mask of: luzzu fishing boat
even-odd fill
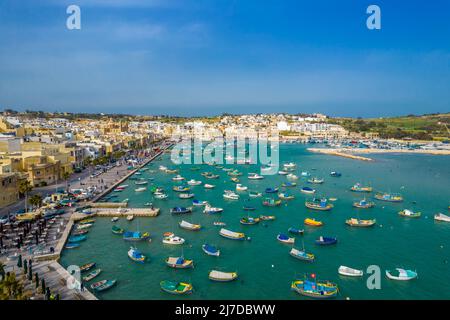
[[[320,199],[316,198],[313,198],[312,201],[307,201],[305,202],[305,206],[310,209],[322,211],[327,211],[332,209],[333,208],[333,204],[327,203],[327,199],[325,198]]]
[[[220,250],[219,250],[214,246],[208,244],[204,244],[203,246],[202,244],[202,249],[207,255],[214,256],[219,256],[220,254]]]
[[[265,198],[262,203],[263,206],[266,206],[273,207],[281,205],[281,200],[276,200],[272,198]]]
[[[215,270],[211,270],[209,274],[209,279],[214,281],[223,282],[227,282],[232,281],[238,278],[238,273],[236,272],[224,272]]]
[[[245,235],[244,233],[234,232],[233,231],[222,228],[219,232],[220,235],[226,238],[234,240],[245,240]]]
[[[392,202],[401,202],[403,201],[403,197],[399,194],[395,194],[382,192],[379,192],[374,195],[374,198],[381,201]]]
[[[421,212],[414,212],[410,210],[406,209],[403,210],[397,213],[401,216],[411,218],[419,218],[421,216]]]
[[[364,220],[355,218],[351,218],[347,220],[346,219],[345,223],[350,226],[355,227],[370,227],[375,225],[376,223],[376,219],[372,219]]]
[[[126,231],[122,228],[118,227],[115,225],[111,228],[112,233],[121,235],[122,234]]]
[[[291,244],[295,243],[295,238],[292,238],[288,236],[285,234],[282,233],[277,235],[277,240],[283,243]]]
[[[360,208],[360,209],[364,209],[371,208],[375,206],[375,203],[371,201],[367,201],[365,198],[361,200],[353,203],[353,207]]]
[[[315,279],[315,274],[312,274],[311,277],[314,280],[310,280],[305,277],[304,279],[294,280],[291,284],[291,289],[296,292],[307,297],[323,299],[332,298],[336,297],[338,293],[338,286],[335,284],[328,281],[321,281]]]
[[[102,270],[101,269],[98,269],[94,270],[85,276],[83,276],[82,280],[86,282],[88,282],[95,278],[96,277],[100,274]]]
[[[350,190],[354,192],[365,192],[367,193],[372,192],[373,188],[369,186],[363,186],[359,183],[357,183],[351,187]]]
[[[291,256],[297,259],[310,262],[313,262],[315,258],[314,254],[308,253],[304,250],[299,250],[293,247],[289,253]]]
[[[240,223],[244,225],[254,225],[260,222],[260,218],[246,217],[244,217],[240,219]]]
[[[201,225],[199,224],[193,224],[188,222],[184,220],[182,220],[179,224],[180,227],[184,229],[193,231],[197,231],[201,229]]]
[[[388,278],[392,280],[406,281],[414,279],[418,277],[418,276],[417,272],[400,268],[396,268],[395,271],[387,270],[385,271],[387,278]]]
[[[184,259],[184,257],[182,256],[180,257],[168,257],[165,262],[166,262],[166,265],[172,268],[186,269],[187,268],[193,268],[194,264],[193,265],[193,260]]]
[[[147,239],[150,237],[150,233],[147,232],[143,233],[142,233],[138,231],[133,232],[131,231],[127,231],[123,233],[123,239],[127,241],[142,241]]]
[[[143,263],[145,262],[146,258],[136,247],[130,247],[129,251],[128,252],[128,257],[132,260],[136,262]]]
[[[165,280],[160,282],[160,286],[162,290],[168,293],[178,295],[190,294],[193,290],[193,288],[192,284],[183,282],[178,282]]]
[[[304,220],[304,224],[310,226],[319,227],[317,226],[322,226],[323,224],[323,222],[316,220],[313,218],[307,218]]]

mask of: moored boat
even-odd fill
[[[111,232],[115,234],[119,234],[119,235],[124,233],[126,231],[122,228],[118,227],[115,225],[113,225],[111,229],[113,231]]]
[[[370,227],[375,225],[376,223],[376,219],[372,219],[364,220],[355,218],[351,218],[347,220],[346,219],[345,223],[350,226],[355,227]]]
[[[185,214],[190,213],[192,212],[192,208],[179,207],[175,207],[170,210],[170,212],[173,214]]]
[[[209,184],[204,184],[204,188],[207,189],[211,189],[215,188],[215,185]]]
[[[192,284],[183,282],[178,282],[165,280],[160,282],[160,286],[162,290],[168,293],[178,295],[189,294],[193,291],[193,287]]]
[[[75,235],[77,236],[72,236],[68,238],[68,242],[71,243],[76,243],[84,241],[88,238],[87,237],[86,235]]]
[[[327,211],[332,209],[333,208],[333,204],[327,203],[327,199],[325,198],[319,199],[315,198],[311,200],[313,201],[307,201],[305,202],[305,206],[310,209],[322,211]]]
[[[211,270],[209,274],[209,279],[215,281],[221,282],[225,282],[232,281],[238,278],[238,276],[237,272],[224,272],[215,270]]]
[[[341,173],[336,171],[332,171],[330,174],[330,176],[335,177],[340,177],[343,175]]]
[[[446,214],[439,213],[434,215],[434,220],[439,221],[446,222],[450,222],[450,216],[444,215]]]
[[[316,280],[314,273],[311,277],[314,279],[313,281],[305,278],[305,279],[294,280],[291,284],[291,289],[296,292],[307,297],[323,299],[332,298],[336,297],[338,293],[338,289],[337,285],[328,281],[324,281]]]
[[[303,193],[308,194],[313,194],[317,191],[316,190],[309,187],[302,187],[300,191]]]
[[[191,189],[187,186],[175,186],[171,189],[173,189],[173,191],[178,192],[187,192]]]
[[[208,204],[209,205],[206,205],[203,211],[204,213],[209,214],[215,214],[220,213],[224,210],[222,209],[224,208],[212,207]]]
[[[236,191],[247,191],[248,187],[244,186],[243,185],[238,183],[236,186]]]
[[[255,191],[249,191],[249,194],[248,194],[250,198],[254,198],[261,197],[262,195],[262,193]]]
[[[290,194],[287,192],[282,192],[278,194],[278,197],[283,200],[291,200],[295,198],[295,196]]]
[[[323,178],[321,179],[322,178],[313,177],[313,178],[306,180],[310,183],[315,184],[320,184],[324,183],[324,179]]]
[[[80,266],[80,272],[85,272],[90,270],[96,266],[96,263],[94,262],[90,262],[92,263],[83,264],[85,265]]]
[[[168,232],[163,235],[163,237],[162,242],[165,244],[176,245],[180,245],[184,243],[185,241],[183,238],[176,236],[172,233],[170,232]]]
[[[244,217],[240,219],[240,223],[244,225],[253,225],[259,223],[260,219],[261,218],[246,217]]]
[[[363,275],[363,270],[354,269],[346,266],[340,266],[338,269],[338,273],[345,276],[356,277],[362,277]]]
[[[421,212],[414,212],[410,210],[406,209],[403,210],[397,213],[401,216],[411,218],[419,218],[421,216]]]
[[[282,233],[277,235],[277,240],[283,243],[291,244],[295,243],[295,238],[292,238],[288,236],[285,234]]]
[[[276,217],[272,215],[271,216],[261,215],[260,214],[260,219],[265,221],[269,221],[277,219],[276,218]]]
[[[290,227],[288,230],[288,232],[294,234],[299,235],[303,235],[304,233],[304,229],[298,229],[294,227]]]
[[[180,199],[189,199],[194,197],[196,195],[193,193],[180,193],[179,196]]]
[[[264,179],[264,176],[260,175],[256,173],[249,173],[248,175],[248,179],[253,180],[259,180]]]
[[[128,215],[126,218],[127,221],[132,221],[134,219],[134,215]]]
[[[136,247],[130,247],[129,251],[128,252],[128,257],[132,260],[136,262],[143,263],[145,262],[146,258]]]
[[[226,238],[234,240],[245,240],[245,235],[244,233],[234,232],[233,231],[222,228],[219,232],[220,235]]]
[[[234,192],[229,190],[225,190],[225,193],[223,194],[223,198],[230,200],[237,200],[239,199],[239,195],[235,193]]]
[[[199,200],[196,199],[192,200],[193,207],[194,206],[203,206],[208,205],[208,202],[206,201],[201,201]]]
[[[307,218],[304,220],[304,224],[310,226],[319,227],[317,226],[322,226],[324,222],[316,220],[313,218]]]
[[[151,236],[150,235],[148,232],[142,233],[138,231],[134,232],[130,231],[127,231],[123,233],[123,239],[127,241],[142,241],[147,239]]]
[[[202,181],[198,181],[194,179],[192,179],[188,181],[187,184],[191,186],[197,186],[202,184]]]
[[[418,276],[417,272],[410,270],[400,268],[396,268],[395,271],[390,270],[386,270],[385,272],[387,277],[392,280],[407,281],[417,278]]]
[[[90,273],[85,276],[83,276],[82,280],[86,282],[88,282],[96,277],[101,273],[102,269],[97,269],[90,272]]]
[[[184,220],[182,220],[179,224],[180,227],[184,229],[193,231],[197,231],[201,229],[201,225],[199,224],[193,224],[188,222]]]
[[[133,191],[137,192],[143,192],[147,190],[146,187],[140,187],[142,188],[138,188]]]
[[[397,194],[388,193],[384,192],[377,192],[374,196],[374,198],[381,201],[392,202],[401,202],[403,201],[403,197],[401,195]]]
[[[351,187],[350,190],[354,192],[365,192],[367,193],[372,192],[373,188],[369,186],[363,186],[359,183],[357,183]]]
[[[353,207],[360,208],[360,209],[364,209],[371,208],[375,206],[375,203],[370,201],[367,201],[365,198],[361,200],[353,203]]]
[[[293,247],[289,253],[292,257],[302,260],[310,262],[313,262],[315,258],[314,254],[308,253],[304,250],[299,250]]]
[[[207,255],[214,256],[219,256],[220,254],[220,250],[216,247],[208,244],[204,244],[203,246],[202,244],[202,249]]]
[[[182,256],[178,257],[168,257],[165,261],[167,266],[174,268],[181,268],[179,269],[191,268],[194,266],[193,261],[194,260],[190,260],[186,259]]]
[[[115,280],[103,280],[93,284],[90,286],[92,290],[94,290],[98,292],[104,291],[112,287],[116,284],[117,281]]]
[[[265,189],[265,192],[268,193],[277,193],[279,189],[275,187],[276,188],[269,187]]]
[[[315,243],[319,245],[330,245],[335,244],[337,243],[337,239],[336,237],[332,237],[320,236],[319,238],[315,240]]]
[[[262,203],[263,206],[267,206],[272,207],[281,205],[281,200],[276,200],[272,198],[265,198]]]

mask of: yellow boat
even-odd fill
[[[304,220],[304,224],[306,225],[318,227],[318,226],[322,226],[323,224],[323,222],[315,220],[316,219],[311,218],[307,218]]]
[[[22,221],[33,220],[41,216],[41,213],[37,212],[29,212],[31,213],[26,213],[18,214],[15,216],[16,220]]]
[[[346,224],[350,226],[357,227],[368,227],[372,226],[376,224],[376,219],[364,220],[353,218],[346,220]]]

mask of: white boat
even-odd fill
[[[133,191],[137,192],[143,192],[147,190],[146,187],[140,187],[142,188],[138,188]]]
[[[304,177],[309,177],[310,175],[310,173],[306,171],[302,171],[304,172],[301,172],[301,176]]]
[[[226,238],[236,240],[245,240],[245,234],[243,233],[233,232],[233,231],[222,228],[219,232],[220,235]]]
[[[180,193],[179,196],[180,199],[189,199],[194,197],[196,195],[193,193]]]
[[[131,221],[135,218],[134,217],[133,215],[129,215],[125,218],[129,221]]]
[[[277,172],[279,173],[277,174],[282,175],[286,175],[290,174],[286,171],[281,170]]]
[[[393,280],[406,281],[411,280],[417,278],[418,275],[417,272],[410,270],[406,270],[401,268],[397,268],[395,269],[398,273],[398,275],[394,275],[392,270],[386,270],[386,275],[389,279]]]
[[[174,181],[181,181],[185,179],[185,178],[180,175],[177,175],[171,179]]]
[[[114,217],[110,220],[113,222],[117,222],[119,219],[119,217]]]
[[[199,224],[193,224],[188,222],[184,220],[182,220],[179,224],[180,227],[187,230],[196,231],[201,229],[201,225]]]
[[[135,181],[135,185],[147,185],[148,183],[149,182],[145,180],[141,180],[136,182]]]
[[[298,178],[298,176],[294,174],[291,173],[287,175],[286,178],[290,180],[297,180]]]
[[[198,181],[194,179],[192,179],[188,181],[187,184],[191,186],[197,186],[202,184],[202,181]]]
[[[248,178],[248,179],[253,180],[259,180],[264,179],[264,176],[259,175],[256,173],[249,173]]]
[[[168,198],[168,195],[164,193],[154,193],[154,198],[159,199],[164,199]]]
[[[438,221],[449,222],[450,222],[450,216],[444,215],[446,214],[439,213],[435,215],[434,216],[434,220]]]
[[[204,184],[204,188],[207,189],[211,189],[215,188],[215,185],[209,184]]]
[[[229,190],[225,190],[225,194],[224,192],[223,198],[231,200],[237,200],[239,199],[239,195],[235,193],[234,192]]]
[[[211,270],[209,274],[209,279],[216,281],[222,282],[226,282],[235,280],[238,276],[239,275],[235,272],[224,272],[215,270]]]
[[[208,205],[206,205],[204,210],[203,212],[207,214],[212,214],[221,213],[223,210],[223,208],[212,207]]]
[[[359,277],[363,276],[363,271],[361,270],[355,269],[345,266],[340,266],[338,270],[338,273],[345,276],[355,277]]]
[[[165,232],[162,242],[165,244],[176,245],[180,245],[184,243],[185,241],[183,238],[176,236],[172,233],[170,232],[166,233]]]
[[[164,166],[160,165],[159,168],[159,170],[164,171],[166,171],[168,168]]]
[[[208,202],[207,201],[203,201],[197,200],[194,199],[192,202],[193,206],[204,206],[208,205]]]
[[[249,188],[248,187],[244,186],[241,184],[236,184],[236,191],[245,191]]]
[[[287,163],[282,166],[285,168],[287,168],[291,169],[296,167],[296,164],[292,162],[288,163]]]

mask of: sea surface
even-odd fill
[[[339,299],[450,299],[450,223],[434,222],[433,215],[439,212],[447,214],[450,203],[450,169],[448,156],[401,154],[381,154],[369,155],[376,161],[368,162],[307,152],[308,145],[284,144],[280,146],[280,163],[295,162],[298,186],[287,190],[296,197],[278,207],[263,207],[261,198],[247,201],[246,193],[242,191],[240,201],[223,200],[223,190],[235,190],[235,185],[222,169],[207,165],[173,165],[168,154],[146,166],[150,169],[138,177],[155,179],[148,184],[163,187],[170,196],[165,200],[153,199],[150,192],[135,192],[134,181],[124,182],[130,186],[122,192],[114,192],[118,200],[129,199],[129,207],[141,207],[150,202],[162,210],[157,218],[136,218],[130,222],[123,218],[116,224],[127,230],[150,231],[152,241],[134,243],[149,258],[145,264],[138,264],[128,259],[127,252],[132,243],[124,241],[121,236],[110,233],[113,224],[109,218],[98,218],[88,234],[88,238],[79,248],[64,251],[61,260],[62,266],[79,265],[94,261],[104,272],[92,282],[104,279],[117,279],[117,286],[97,295],[101,299],[307,299],[290,290],[290,281],[314,273],[319,279],[332,281],[339,286]],[[175,206],[191,206],[192,200],[181,200],[171,187],[180,183],[170,180],[175,175],[164,173],[157,169],[160,165],[179,169],[179,173],[188,180],[193,179],[216,185],[215,189],[208,190],[201,186],[190,187],[196,199],[209,201],[212,206],[225,208],[220,215],[204,215],[202,207],[195,207],[193,214],[174,216],[168,211]],[[403,203],[376,202],[376,207],[371,209],[354,209],[351,204],[367,195],[369,200],[374,194],[353,193],[348,189],[357,182],[373,186],[374,190],[401,193],[405,199]],[[247,172],[259,172],[260,165],[223,165],[236,168],[244,174],[240,178],[242,184],[263,193],[266,187],[276,187],[288,180],[282,175],[267,176],[262,180],[248,180]],[[291,226],[306,230],[304,236],[296,236],[295,246],[315,254],[316,260],[311,264],[289,256],[290,246],[276,240],[278,233],[286,233]],[[340,265],[366,270],[369,265],[378,265],[381,270],[380,289],[369,290],[366,284],[368,274],[361,278],[340,277],[337,270]],[[304,205],[305,200],[312,197],[300,193],[300,187],[308,185],[316,189],[318,195],[337,198],[331,211],[323,212],[309,210]],[[188,281],[194,285],[194,292],[187,296],[174,296],[161,291],[159,284],[162,280]],[[384,272],[397,266],[418,271],[418,279],[411,281],[394,281],[386,279]],[[213,269],[238,272],[239,277],[235,282],[221,283],[209,281],[208,272]],[[214,226],[213,221],[223,221],[231,231],[244,232],[251,241],[236,241],[223,238],[218,233],[221,227]],[[181,255],[194,261],[194,269],[172,269],[165,265],[166,257]],[[345,225],[345,220],[351,217],[366,219],[376,218],[378,224],[371,228],[353,228]],[[249,226],[241,225],[239,219],[248,215],[255,217],[261,215],[275,215],[277,219]],[[184,246],[162,245],[162,234],[169,231],[186,239]],[[320,235],[337,236],[338,245],[325,247],[317,246],[314,242]],[[322,185],[312,185],[299,175],[301,171],[309,171],[313,176],[322,177],[326,180]],[[220,257],[207,256],[200,247],[205,243],[216,245],[221,251]],[[177,225],[182,219],[204,226],[200,231],[186,231]],[[399,216],[397,212],[406,208],[423,213],[419,219],[410,219]],[[324,226],[317,228],[304,226],[303,221],[308,216],[324,222]],[[205,179],[200,173],[210,171],[220,175],[220,179],[214,180]],[[242,209],[244,204],[255,206],[257,211],[246,212]],[[338,178],[329,176],[330,171],[339,171],[343,175]],[[193,172],[192,167],[201,167]]]

